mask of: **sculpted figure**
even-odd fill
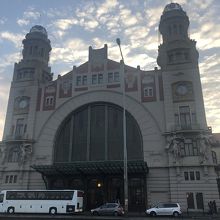
[[[210,142],[208,136],[201,134],[199,136],[199,140],[200,144],[199,149],[200,163],[204,163],[204,162],[208,161],[209,157],[208,158],[209,154],[209,150]]]
[[[25,163],[30,156],[31,156],[32,152],[32,145],[30,144],[21,144],[20,147],[20,164],[21,164]]]
[[[170,137],[168,141],[168,143],[166,147],[169,151],[173,154],[174,162],[178,161],[178,160],[181,156],[180,150],[181,138],[179,138],[175,135],[174,135]]]
[[[172,150],[175,162],[176,161],[177,161],[181,155],[180,154],[180,142],[175,138],[173,141],[173,145]]]

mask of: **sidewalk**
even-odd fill
[[[220,213],[211,215],[206,212],[185,212],[180,216],[176,218],[179,219],[218,219],[220,220]],[[112,216],[114,217],[109,216],[105,216],[106,218],[115,219],[115,220],[127,218],[128,219],[137,220],[141,219],[142,220],[145,218],[149,219],[158,219],[159,216],[156,217],[156,218],[145,214],[145,212],[130,212],[125,216],[117,216],[119,217]],[[84,216],[89,217],[89,216],[93,218],[91,219],[95,219],[97,217],[97,219],[100,219],[100,216],[95,216],[91,216],[90,212],[86,212],[85,211]],[[173,219],[172,215],[170,218],[171,219]],[[164,217],[161,217],[166,219],[165,215]],[[169,216],[168,217],[169,219]]]

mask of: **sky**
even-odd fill
[[[116,61],[120,61],[120,53],[117,45],[115,39],[120,38],[125,63],[134,67],[140,66],[142,70],[153,70],[157,65],[156,60],[158,53],[158,45],[162,43],[160,34],[158,32],[158,27],[161,15],[165,6],[172,1],[166,0],[0,0],[0,141],[2,138],[10,86],[12,78],[14,63],[21,59],[22,41],[33,25],[43,25],[47,30],[49,39],[51,40],[52,50],[50,60],[50,64],[55,80],[59,74],[62,75],[71,70],[74,65],[77,66],[88,60],[88,49],[91,45],[94,49],[101,48],[106,44],[108,45],[108,58]],[[189,34],[190,38],[197,41],[197,48],[200,54],[199,63],[202,86],[207,120],[208,126],[211,126],[214,133],[220,133],[220,41],[220,0],[176,0],[175,2],[180,4],[189,17],[190,21]]]

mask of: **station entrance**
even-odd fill
[[[77,163],[65,164],[43,165],[38,165],[32,166],[35,170],[41,173],[47,189],[79,189],[84,191],[84,209],[89,210],[99,206],[106,202],[118,202],[124,206],[124,191],[123,168],[123,161],[101,161],[99,162],[91,162]],[[147,163],[143,161],[128,161],[128,205],[129,211],[142,211],[146,208],[147,202],[146,183],[146,179],[148,171]]]

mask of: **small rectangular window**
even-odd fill
[[[54,102],[54,97],[53,96],[50,96],[46,97],[45,105],[48,106],[53,106]]]
[[[189,176],[188,172],[184,172],[184,176],[185,180],[189,180]]]
[[[102,84],[103,82],[103,74],[98,74],[98,84]]]
[[[119,82],[119,72],[115,72],[114,75],[114,82]]]
[[[77,76],[76,81],[76,85],[78,86],[82,85],[82,80],[81,76]]]
[[[50,100],[50,105],[53,105],[53,97],[51,97]]]
[[[13,183],[13,175],[10,175],[9,179],[9,183]]]
[[[196,171],[196,180],[200,180],[200,172],[198,171]]]
[[[82,84],[85,85],[87,84],[87,76],[85,75],[83,76],[83,80]]]
[[[190,171],[190,180],[195,180],[195,178],[194,171]]]
[[[109,73],[108,74],[108,83],[112,83],[113,81],[113,73],[111,72]]]
[[[14,175],[14,181],[12,182],[17,183],[17,175]]]
[[[97,75],[92,75],[92,84],[97,84]]]
[[[5,179],[5,183],[8,183],[9,181],[9,176],[7,175]]]
[[[144,96],[147,97],[153,97],[153,88],[151,87],[147,87],[145,88],[144,89]]]

